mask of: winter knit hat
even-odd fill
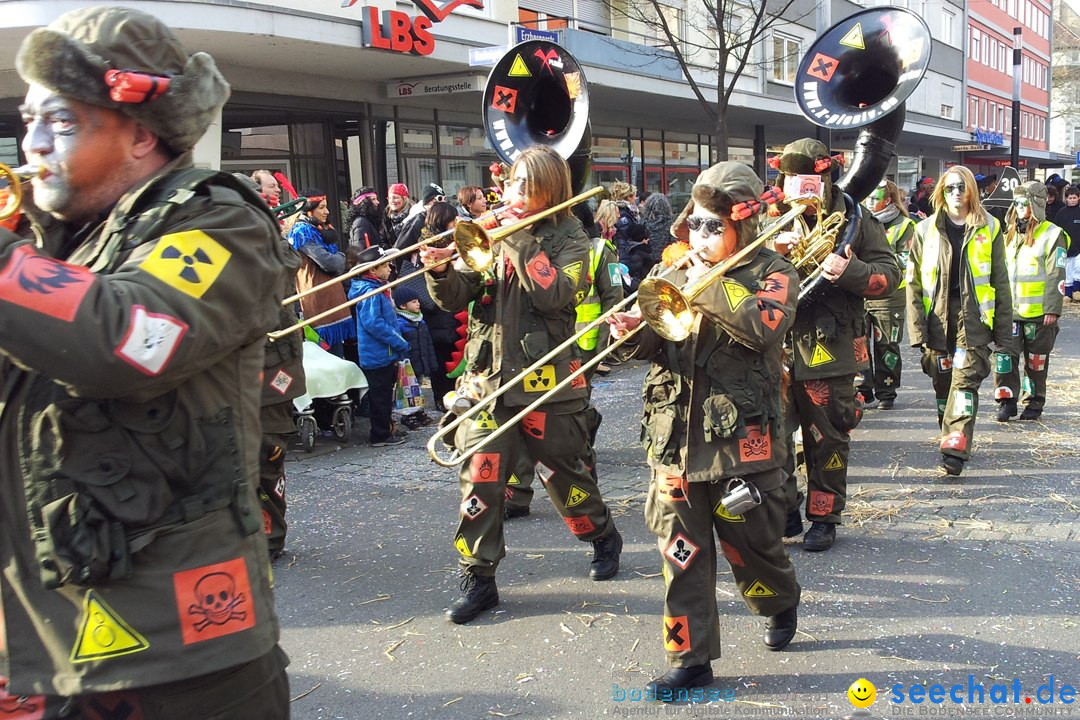
[[[404,183],[395,183],[389,186],[388,194],[408,198],[409,196],[409,191],[407,187]]]
[[[1038,181],[1032,181],[1021,184],[1014,188],[1013,193],[1014,199],[1027,199],[1031,205],[1032,216],[1036,222],[1041,222],[1046,219],[1047,191],[1046,186],[1042,183]]]
[[[725,223],[734,223],[738,236],[737,247],[741,248],[756,238],[759,226],[756,213],[742,221],[731,220],[731,210],[734,205],[744,202],[757,201],[764,191],[763,183],[750,167],[739,162],[725,161],[708,168],[699,175],[693,186],[690,200],[671,228],[672,234],[681,241],[688,241],[689,231],[686,220],[698,205],[725,219]]]
[[[405,285],[401,285],[394,290],[392,294],[395,306],[402,307],[412,300],[419,300],[419,295],[414,289]]]
[[[442,187],[434,183],[430,183],[425,187],[422,199],[422,204],[426,205],[434,201],[440,196],[445,197],[445,193]]]
[[[210,55],[202,52],[189,55],[169,28],[154,16],[129,8],[99,6],[79,9],[66,13],[46,27],[36,29],[25,38],[17,53],[16,68],[21,78],[73,99],[124,113],[155,134],[173,151],[179,154],[190,150],[208,129],[229,96],[230,88]]]

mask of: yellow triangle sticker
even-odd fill
[[[498,426],[493,416],[488,411],[480,411],[473,423],[473,428],[477,430],[495,430]]]
[[[814,367],[826,364],[835,361],[835,356],[834,358],[822,344],[816,345],[810,361],[807,366]]]
[[[583,264],[580,260],[569,265],[565,266],[562,270],[563,273],[572,280],[575,286],[579,283]]]
[[[84,597],[82,617],[76,639],[69,658],[72,663],[96,661],[135,653],[149,648],[149,642],[129,625],[91,589]]]
[[[729,522],[745,522],[745,519],[742,515],[738,516],[731,515],[724,506],[722,502],[718,502],[714,509],[714,513],[723,520]]]
[[[840,470],[845,468],[845,465],[838,452],[834,452],[823,468],[825,470]]]
[[[520,485],[521,483],[519,479],[515,474],[511,474],[507,482],[508,485]]]
[[[465,557],[474,557],[463,535],[459,534],[454,543],[455,547],[460,554]]]
[[[590,497],[590,494],[575,485],[572,485],[569,492],[566,503],[566,507],[576,507]]]
[[[861,23],[856,23],[843,37],[839,42],[839,44],[856,49],[865,50],[865,45]]]
[[[531,73],[525,64],[520,54],[517,54],[507,74],[511,77],[531,77]]]
[[[722,284],[728,302],[732,312],[735,312],[740,305],[748,298],[752,296],[752,293],[742,285],[734,281],[723,281]]]
[[[756,580],[744,593],[744,596],[753,598],[776,597],[777,593],[767,586],[763,584],[760,580]]]

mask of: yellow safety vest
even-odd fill
[[[897,290],[903,289],[907,285],[906,276],[906,268],[908,263],[909,251],[907,248],[901,249],[897,249],[897,243],[904,234],[908,227],[914,227],[915,223],[911,218],[901,216],[902,220],[886,230],[886,234],[889,244],[897,258],[898,264],[900,265],[901,277]]]
[[[589,284],[586,296],[576,307],[576,331],[579,332],[592,321],[597,319],[601,313],[601,307],[600,298],[596,290],[596,281],[598,268],[602,255],[602,249],[605,242],[604,238],[596,238],[589,248]],[[577,341],[580,348],[586,351],[592,351],[597,347],[599,334],[599,325],[580,336]]]
[[[1037,318],[1044,315],[1043,303],[1048,276],[1046,270],[1047,253],[1055,248],[1061,229],[1052,223],[1044,220],[1034,230],[1034,243],[1030,246],[1025,244],[1021,235],[1014,239],[1019,246],[1014,245],[1010,246],[1006,259],[1014,303],[1014,314],[1023,318]]]
[[[979,310],[980,320],[989,328],[993,328],[996,292],[990,281],[993,239],[1000,233],[1000,224],[995,217],[989,216],[990,223],[978,229],[966,243],[967,261]],[[936,223],[930,223],[924,240],[922,261],[920,271],[924,315],[929,316],[936,293],[936,285],[939,275],[939,256],[941,239]]]

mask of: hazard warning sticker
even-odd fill
[[[89,590],[83,597],[83,604],[76,640],[72,648],[69,659],[73,664],[107,659],[139,652],[149,648],[149,643],[93,590]]]
[[[176,573],[173,577],[177,608],[179,616],[183,643],[187,645],[235,633],[254,627],[256,623],[249,578],[244,558],[240,557],[228,561]]]
[[[753,598],[776,597],[777,593],[759,580],[755,580],[753,584],[743,592],[744,596]]]
[[[575,485],[571,485],[566,502],[566,507],[575,507],[579,505],[589,498],[590,494]]]

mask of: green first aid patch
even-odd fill
[[[1006,353],[995,353],[995,372],[1002,374],[1008,373],[1012,371],[1012,359],[1010,355]]]
[[[974,401],[973,392],[957,390],[954,395],[954,415],[957,417],[970,417],[974,410],[973,405]]]
[[[1037,329],[1037,323],[1023,322],[1023,334],[1026,340],[1034,340],[1036,335]]]
[[[895,370],[899,356],[891,351],[888,351],[883,354],[882,359],[883,363],[891,370]]]
[[[610,281],[613,286],[621,285],[623,281],[622,280],[621,265],[618,263],[609,263],[607,266]]]
[[[1067,257],[1067,253],[1064,248],[1058,247],[1056,250],[1056,267],[1061,268],[1066,267]]]

